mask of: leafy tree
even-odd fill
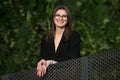
[[[15,72],[22,70],[34,68],[36,67],[36,64],[40,54],[40,46],[42,35],[47,32],[50,28],[50,23],[51,13],[54,7],[58,5],[66,5],[70,10],[72,18],[74,28],[81,34],[81,55],[85,56],[95,54],[101,51],[109,50],[118,49],[120,48],[120,19],[119,14],[120,16],[120,1],[118,0],[22,0],[24,1],[16,0],[1,0],[0,3],[0,70],[0,75]]]

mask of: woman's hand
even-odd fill
[[[37,74],[39,77],[43,77],[46,73],[47,68],[49,65],[57,63],[56,61],[50,60],[45,60],[43,59],[39,61],[37,65]]]
[[[39,61],[37,65],[37,74],[39,77],[43,77],[45,74],[46,64],[47,66],[46,60],[43,59]]]

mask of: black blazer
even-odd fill
[[[71,38],[70,36],[69,40],[66,41],[64,36],[62,36],[62,38],[59,44],[56,53],[55,51],[54,38],[50,40],[46,41],[46,36],[43,36],[41,43],[41,58],[38,60],[42,59],[51,60],[59,61],[58,62],[67,60],[80,57],[80,34],[78,32],[74,31],[72,31]]]

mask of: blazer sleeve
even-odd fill
[[[46,52],[47,54],[46,47],[47,47],[46,42],[46,35],[43,35],[42,40],[41,38],[40,50],[40,56],[38,61],[40,61],[42,59],[46,59]]]
[[[70,40],[68,48],[68,54],[70,59],[77,58],[81,57],[80,56],[80,42],[81,42],[80,38],[80,34],[78,32],[74,32],[71,37]]]

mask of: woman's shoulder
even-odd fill
[[[72,30],[71,33],[71,35],[69,40],[79,40],[80,38],[80,33],[78,31],[74,30]]]
[[[80,37],[80,33],[78,31],[74,30],[72,30],[72,35],[73,37],[77,36]]]
[[[46,41],[49,41],[53,39],[53,36],[52,38],[50,32],[47,32],[42,35],[42,39]]]
[[[44,33],[43,35],[42,33],[42,40],[45,40],[45,42],[48,35],[48,33]]]
[[[42,34],[42,38],[45,38],[47,35],[47,33],[43,33],[45,34]]]

